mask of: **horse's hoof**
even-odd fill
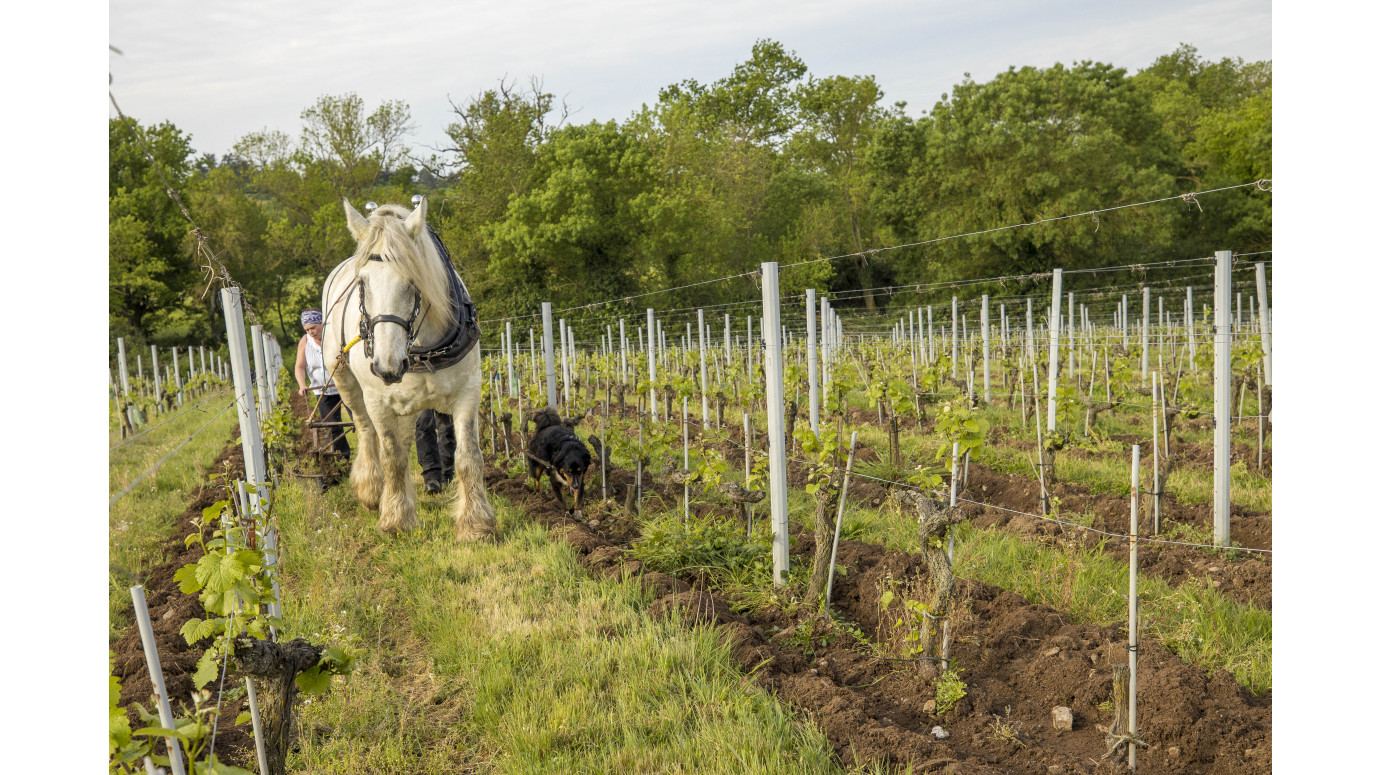
[[[485,541],[497,541],[494,532],[490,530],[465,530],[457,529],[456,533],[456,537],[459,542],[466,543]]]

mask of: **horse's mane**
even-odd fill
[[[424,325],[434,331],[446,331],[454,322],[454,313],[449,298],[449,263],[440,256],[430,236],[425,230],[414,240],[408,233],[403,223],[412,211],[400,205],[383,205],[376,208],[367,219],[367,232],[358,240],[356,253],[350,258],[357,272],[372,255],[379,255],[387,265],[416,287],[423,301],[426,318]]]

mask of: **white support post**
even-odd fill
[[[1142,287],[1142,310],[1141,343],[1142,347],[1141,360],[1141,380],[1143,385],[1149,380],[1150,356],[1150,291],[1148,287]]]
[[[156,345],[151,345],[152,361],[152,370],[154,386],[154,399],[156,411],[161,412],[163,408],[162,403],[162,383],[161,372],[158,361],[158,349]]]
[[[984,402],[990,406],[991,402],[990,346],[990,312],[989,297],[986,293],[982,297],[981,319],[984,380]]]
[[[1131,527],[1129,573],[1128,659],[1129,665],[1129,710],[1128,719],[1129,733],[1133,739],[1137,732],[1136,707],[1138,647],[1138,553],[1140,482],[1140,444],[1132,447],[1132,463],[1131,472],[1132,484],[1131,507]],[[1128,768],[1133,774],[1136,770],[1136,743],[1128,744]]]
[[[748,372],[748,379],[752,379],[754,362],[755,344],[752,333],[752,324],[753,318],[749,314],[746,321],[746,328],[747,336],[745,343],[747,352]]]
[[[702,404],[701,427],[702,431],[709,426],[710,421],[709,416],[708,389],[707,378],[707,355],[706,328],[703,309],[697,310],[699,342],[700,375]]]
[[[806,290],[806,315],[807,341],[806,345],[807,373],[809,388],[809,413],[811,429],[817,436],[819,432],[819,405],[816,320],[815,313],[815,289],[811,288]]]
[[[250,325],[250,341],[254,346],[254,386],[258,389],[259,405],[259,417],[264,418],[273,413],[273,392],[269,388],[269,378],[268,374],[269,366],[268,342],[264,340],[264,327],[260,325]]]
[[[731,315],[726,313],[724,316],[724,330],[723,345],[725,361],[726,365],[731,357],[732,336],[731,333]]]
[[[777,262],[766,262],[761,265],[763,310],[762,330],[764,335],[769,458],[770,500],[773,533],[772,546],[774,583],[778,586],[785,584],[785,576],[789,568],[789,548],[784,420],[784,395],[782,353],[780,339],[780,300]]]
[[[509,396],[516,399],[518,395],[516,378],[515,359],[512,325],[511,321],[505,321],[506,345],[506,354],[509,389]]]
[[[1189,348],[1190,370],[1196,372],[1196,334],[1193,313],[1193,290],[1190,285],[1186,291],[1184,324],[1187,328]]]
[[[250,508],[256,511],[262,510],[257,486],[266,482],[266,470],[258,412],[254,400],[254,387],[250,380],[250,364],[239,287],[222,288],[222,302],[226,323],[230,365],[240,426],[243,457],[245,464],[247,482],[255,486],[250,493]]]
[[[958,300],[956,296],[951,296],[951,377],[955,382],[958,378],[959,344]]]
[[[119,337],[117,340],[118,362],[120,382],[126,401],[130,396],[130,392],[129,374],[127,364],[125,341],[123,337]]]
[[[1263,357],[1263,368],[1264,382],[1266,386],[1272,386],[1272,323],[1268,301],[1268,292],[1266,280],[1265,269],[1263,262],[1256,262],[1255,267],[1255,272],[1259,310],[1259,317]]]
[[[626,332],[626,323],[624,318],[620,317],[619,322],[620,350],[620,363],[622,382],[626,385],[628,377],[627,355],[628,345],[628,338]]]
[[[1028,361],[1033,365],[1035,361],[1035,347],[1033,317],[1033,300],[1027,297],[1026,318],[1026,356]],[[1038,410],[1032,406],[1033,412],[1038,416]]]
[[[653,309],[647,307],[646,311],[647,325],[647,351],[649,374],[649,400],[652,422],[657,422],[658,414],[657,396],[655,387],[656,377],[655,333],[656,329],[656,323]]]
[[[1052,306],[1049,316],[1049,330],[1050,338],[1049,361],[1047,373],[1048,393],[1047,416],[1047,432],[1052,433],[1056,432],[1056,394],[1058,379],[1058,366],[1061,292],[1062,284],[1062,269],[1056,267],[1053,271],[1053,281]]]
[[[1066,358],[1068,365],[1068,373],[1069,381],[1076,384],[1075,357],[1077,350],[1075,315],[1074,292],[1069,292],[1067,298],[1068,303],[1067,320],[1067,331],[1069,354]]]
[[[935,361],[936,355],[935,343],[933,327],[933,314],[932,305],[927,305],[926,310],[926,317],[928,322],[927,341],[928,363],[932,365]]]
[[[199,347],[201,371],[202,375],[207,373],[207,364],[204,345]]]
[[[557,403],[564,406],[565,411],[569,412],[569,405],[571,385],[567,351],[567,340],[565,319],[561,318],[558,322],[557,336],[560,340],[560,359],[561,393],[562,400]]]
[[[176,401],[178,406],[184,405],[183,389],[180,371],[180,361],[178,348],[174,345],[172,352],[174,360],[172,372],[174,379],[174,385],[176,389]]]
[[[148,610],[143,585],[136,585],[130,589],[135,610],[137,623],[146,659],[146,663],[156,695],[159,719],[164,729],[175,729],[174,723],[156,642]],[[180,746],[175,738],[169,737],[166,742],[170,762],[174,775],[185,775]]]
[[[541,302],[541,308],[543,332],[542,347],[548,407],[557,410],[557,392],[555,368],[553,320],[552,319],[552,307],[550,302]]]
[[[531,380],[533,384],[537,383],[539,376],[537,361],[537,349],[534,329],[529,326],[529,357],[531,372]]]
[[[1230,546],[1230,439],[1232,399],[1231,390],[1231,287],[1232,251],[1216,251],[1214,325],[1214,544],[1221,547]]]
[[[253,353],[255,373],[255,384],[257,391],[259,406],[259,416],[266,418],[271,415],[270,393],[268,386],[268,359],[265,350],[264,332],[261,325],[253,325],[250,329],[250,341],[253,347]]]

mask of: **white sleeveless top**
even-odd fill
[[[309,380],[309,386],[314,388],[324,385],[328,376],[328,371],[325,366],[322,347],[308,334],[303,337],[305,348],[305,357]],[[329,395],[337,395],[338,392],[332,383],[323,393]]]

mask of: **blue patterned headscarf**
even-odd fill
[[[323,320],[322,313],[316,310],[306,310],[301,313],[301,325],[304,327],[314,324],[322,324]]]

